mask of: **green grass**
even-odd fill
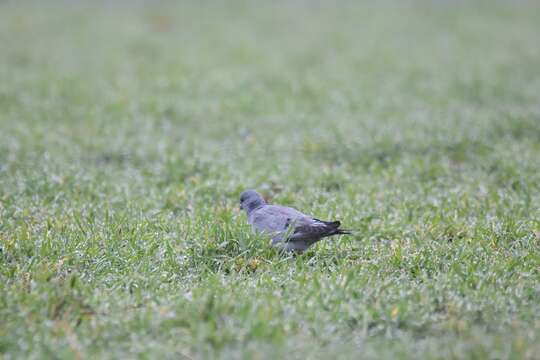
[[[0,357],[9,358],[329,358],[538,358],[540,351],[540,50],[539,42],[540,6],[534,2],[435,2],[365,3],[285,2],[149,3],[47,2],[7,1],[0,4]],[[322,218],[340,218],[356,235],[325,240],[300,257],[288,258],[273,251],[265,238],[252,235],[238,204],[239,193],[246,188],[258,188],[270,201],[290,205]]]

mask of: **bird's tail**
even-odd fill
[[[335,235],[350,235],[352,234],[352,230],[348,229],[336,229]]]
[[[352,230],[348,229],[344,229],[340,228],[342,222],[338,221],[324,221],[316,219],[317,220],[323,223],[329,228],[329,232],[327,236],[340,235],[348,235],[352,234]]]

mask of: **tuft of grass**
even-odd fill
[[[198,3],[1,2],[0,11],[0,356],[6,358],[217,358],[467,358],[534,359],[540,351],[540,147],[538,5],[532,1],[479,3],[306,3],[302,2],[202,4]],[[246,188],[257,188],[272,202],[294,206],[321,218],[339,218],[355,234],[322,241],[302,256],[284,256],[270,247],[268,238],[252,234],[238,206],[238,195]]]

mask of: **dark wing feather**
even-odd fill
[[[344,230],[339,229],[340,223],[339,221],[330,222],[318,220],[319,219],[309,218],[304,221],[297,223],[294,230],[293,234],[287,239],[290,241],[297,241],[301,240],[306,241],[311,241],[315,242],[324,237],[340,234],[344,234],[348,233]]]

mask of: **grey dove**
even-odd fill
[[[340,221],[323,221],[304,214],[293,208],[283,206],[267,204],[260,194],[253,190],[245,190],[240,197],[240,208],[246,212],[249,224],[251,225],[254,232],[269,234],[272,238],[272,245],[283,249],[288,252],[296,252],[301,253],[323,238],[335,235],[347,234],[351,234],[349,230],[341,229],[341,225]]]

